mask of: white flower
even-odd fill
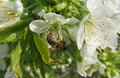
[[[62,16],[54,13],[47,13],[43,15],[43,17],[45,20],[46,21],[42,20],[35,20],[31,22],[29,26],[31,31],[35,32],[40,34],[44,32],[54,25],[57,24],[59,24],[56,26],[67,24],[74,24],[78,22],[78,20],[74,18],[70,18],[66,19]]]
[[[9,26],[16,23],[16,22],[20,20],[20,15],[22,14],[23,10],[23,6],[20,0],[10,1],[12,0],[2,0],[0,3],[0,28],[4,28],[3,27]]]
[[[100,41],[101,33],[100,28],[94,24],[94,20],[93,19],[89,19],[89,17],[90,15],[85,16],[87,17],[83,17],[85,18],[81,21],[77,36],[77,44],[79,49],[81,49],[84,41],[87,43],[85,44],[91,44],[95,46],[99,46],[100,45]]]
[[[1,44],[0,47],[0,70],[5,70],[6,66],[6,64],[4,60],[5,57],[7,57],[8,48],[7,44]]]
[[[118,21],[120,21],[120,19],[116,20],[115,21],[114,15],[115,17],[116,13],[114,13],[114,11],[108,7],[103,5],[103,6],[97,8],[93,11],[91,15],[95,22],[96,26],[98,26],[101,31],[101,36],[100,40],[101,42],[100,46],[104,49],[104,48],[109,47],[112,49],[112,52],[116,52],[117,45],[117,41],[118,37],[117,34],[120,30],[119,27],[120,29],[120,25],[117,24],[119,24]],[[96,10],[99,9],[99,11]]]
[[[118,23],[117,23],[120,19],[116,15],[116,18],[115,17],[116,13],[115,11],[114,13],[114,9],[107,6],[103,4],[102,0],[87,0],[86,2],[88,3],[85,3],[90,12],[87,16],[84,17],[80,24],[79,29],[77,35],[77,44],[79,49],[81,49],[80,53],[81,57],[82,55],[83,61],[78,63],[77,68],[78,66],[78,73],[81,75],[86,77],[87,75],[86,70],[87,72],[87,70],[90,66],[91,65],[95,65],[100,62],[99,61],[97,58],[97,55],[96,50],[99,46],[100,47],[103,49],[107,48],[105,47],[110,47],[114,53],[115,51],[116,53],[117,44],[117,40],[118,36],[117,33],[119,29],[116,28],[120,28],[120,24],[119,26]],[[104,68],[104,66],[102,70],[101,68],[100,71],[103,71]],[[83,45],[84,41],[86,44],[87,45]],[[119,20],[114,20],[114,19],[119,19]]]
[[[85,39],[86,44],[87,43],[91,42],[91,40],[95,42],[93,43],[98,45],[96,46],[101,46],[102,49],[103,47],[103,49],[107,47],[109,47],[113,50],[111,51],[115,51],[115,50],[117,47],[117,37],[118,39],[117,33],[120,29],[117,28],[120,28],[120,26],[115,22],[119,22],[117,21],[115,21],[113,16],[115,15],[114,11],[110,8],[108,6],[103,5],[96,7],[97,8],[91,10],[92,9],[89,9],[90,11],[90,15],[87,15],[82,21],[80,25],[80,27],[78,33],[77,43],[79,50],[82,46],[82,44]],[[111,37],[112,34],[115,37]]]
[[[98,32],[99,28],[95,25],[93,24],[89,21],[93,21],[92,19],[88,20],[88,19],[90,15],[85,16],[87,17],[83,17],[85,18],[81,21],[79,30],[77,36],[77,44],[79,49],[81,49],[80,54],[82,56],[83,60],[82,62],[78,62],[77,67],[78,69],[77,70],[80,75],[86,77],[87,75],[86,71],[87,71],[88,68],[90,68],[90,66],[96,64],[98,60],[97,58],[97,54],[96,49],[100,44],[100,39],[98,39],[102,36],[100,35],[101,33],[99,30]],[[84,40],[85,42],[87,43],[83,44]],[[86,23],[84,22],[87,21]]]
[[[48,33],[52,33],[54,39],[57,39],[58,37],[59,36],[61,40],[62,40],[64,36],[65,42],[66,40],[69,44],[69,41],[67,37],[67,35],[65,31],[62,29],[66,26],[65,25],[71,24],[75,25],[74,24],[78,23],[78,20],[74,18],[68,18],[66,19],[61,15],[53,13],[47,13],[43,15],[44,20],[35,20],[31,22],[29,26],[30,30],[34,32],[39,34],[47,32]]]

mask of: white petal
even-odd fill
[[[53,13],[47,13],[45,14],[44,14],[43,18],[46,20],[50,21],[50,23],[54,23],[59,22],[61,23],[65,21],[65,18],[63,16]]]
[[[115,31],[119,33],[120,33],[120,13],[118,13],[114,14],[111,18],[112,22],[114,23]]]
[[[5,19],[6,19],[10,16],[8,14],[2,11],[0,11],[0,23],[5,21]]]
[[[95,64],[98,62],[91,57],[84,57],[84,61],[87,67],[89,65]]]
[[[16,23],[20,20],[20,17],[16,17],[16,18],[9,20],[5,22],[1,21],[3,22],[0,22],[0,28],[2,28],[10,26]]]
[[[105,5],[106,5],[115,11],[116,13],[120,11],[119,6],[120,8],[120,0],[103,0],[104,4]]]
[[[97,47],[93,45],[84,44],[82,48],[81,49],[80,54],[83,58],[87,65],[88,64],[93,64],[97,62],[97,56],[96,49]]]
[[[7,12],[12,11],[16,11],[16,7],[15,9],[16,4],[12,1],[3,1],[0,3],[1,5],[0,6],[0,10],[5,11],[9,11]],[[10,8],[10,6],[11,6],[11,7]]]
[[[84,30],[84,26],[80,26],[80,27],[77,34],[77,43],[78,49],[81,49],[82,46],[85,38]]]
[[[87,0],[86,2],[85,0],[86,7],[91,11],[98,7],[99,6],[103,5],[102,4],[102,0]]]
[[[7,44],[1,44],[0,47],[0,58],[3,58],[7,56],[8,50],[9,49]]]
[[[85,68],[85,64],[80,62],[77,62],[77,72],[82,76],[86,77],[87,75],[88,74],[84,71],[86,71]]]
[[[60,30],[62,31],[61,37],[62,36],[64,41],[65,41],[67,45],[71,43],[71,42],[68,35],[67,34],[64,30]]]
[[[38,16],[42,17],[45,13],[46,12],[42,11],[37,13],[38,15]]]
[[[23,5],[21,1],[22,0],[15,0],[16,6],[17,8],[15,9],[17,9],[19,14],[22,14],[23,10]]]
[[[10,71],[8,67],[6,74],[5,72],[4,78],[16,78],[16,76],[11,72]]]
[[[103,18],[112,16],[114,13],[114,11],[110,8],[104,5],[102,6],[100,6],[95,9],[91,12],[92,17],[95,19],[103,19]]]
[[[73,27],[75,28],[68,28],[69,35],[70,37],[73,41],[77,41],[77,39],[78,27]]]
[[[118,37],[117,33],[111,32],[109,33],[107,33],[105,37],[105,39],[107,42],[107,46],[111,48],[112,50],[112,52],[116,52],[116,50],[118,42],[117,39],[118,41]]]
[[[65,24],[75,24],[79,22],[79,20],[73,17],[72,18],[68,18],[62,23]]]
[[[81,49],[82,46],[85,38],[85,28],[84,24],[88,18],[89,17],[89,13],[88,15],[84,17],[80,23],[77,35],[77,43],[78,49]]]
[[[0,70],[5,70],[6,66],[6,64],[3,58],[2,60],[0,57]]]
[[[97,62],[94,63],[94,61],[92,59],[88,58],[85,59],[84,57],[83,62],[77,62],[77,71],[81,76],[86,77],[87,76],[87,72],[86,72],[89,67],[90,69],[91,64],[94,64]]]
[[[96,49],[97,47],[93,45],[84,44],[80,52],[80,54],[83,58],[83,62],[86,62],[84,63],[88,65],[91,64],[96,64],[97,62],[97,54]]]
[[[44,21],[42,20],[35,20],[31,22],[29,26],[30,30],[39,34],[43,33],[43,32],[47,31],[50,26]]]
[[[82,57],[83,58],[87,56],[88,56],[86,52],[87,52],[87,45],[88,44],[84,43],[80,51],[80,54]]]
[[[102,5],[104,5],[112,9],[113,10],[115,10],[113,11],[117,13],[120,12],[120,0],[84,0],[84,3],[90,11],[91,11],[98,7]]]
[[[98,46],[97,46],[93,44],[89,44],[91,45],[87,44],[87,53],[89,57],[96,58],[97,56],[96,50]]]

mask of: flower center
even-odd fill
[[[15,12],[8,12],[9,16],[9,20],[13,19],[19,15]]]

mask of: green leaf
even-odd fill
[[[21,45],[23,52],[22,50],[21,57],[21,66],[23,73],[23,78],[36,78],[34,77],[39,78],[45,78],[45,73],[44,64],[45,64],[42,59],[42,58],[37,49],[34,42],[34,38],[33,33],[29,32],[29,31],[28,29],[28,33],[27,33],[25,38],[20,40],[21,41]],[[31,70],[29,72],[27,71],[26,73],[26,67],[28,67],[29,66]]]
[[[72,7],[76,10],[76,13],[81,17],[78,19],[81,19],[89,13],[88,9],[83,6],[80,1],[76,2],[78,1],[72,0],[71,3]]]
[[[24,7],[25,8],[37,2],[35,1],[37,0],[21,0],[22,3]]]
[[[78,50],[78,46],[77,48],[76,42],[75,42],[71,40],[71,42],[70,49],[69,49],[72,56],[75,60],[81,62],[83,60],[80,54],[80,51]]]
[[[43,76],[41,74],[41,70],[36,66],[38,65],[40,64],[36,63],[37,65],[34,65],[35,72],[36,72],[39,78],[43,78]],[[44,78],[45,78],[45,77],[44,76]]]
[[[24,36],[26,26],[28,26],[28,25],[31,20],[31,19],[27,20],[22,20],[15,24],[11,26],[9,26],[5,28],[1,28],[0,31],[0,43],[11,42],[15,41],[19,39]]]
[[[20,60],[22,50],[19,42],[18,43],[18,44],[12,51],[10,55],[11,61],[11,69],[17,76],[17,78],[23,78],[23,74],[21,69]]]
[[[42,57],[43,61],[46,63],[48,63],[50,58],[50,52],[49,51],[47,42],[44,41],[39,35],[35,34],[34,33],[34,38],[35,44]]]

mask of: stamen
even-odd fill
[[[19,15],[15,12],[8,12],[9,16],[9,20],[13,19]]]

